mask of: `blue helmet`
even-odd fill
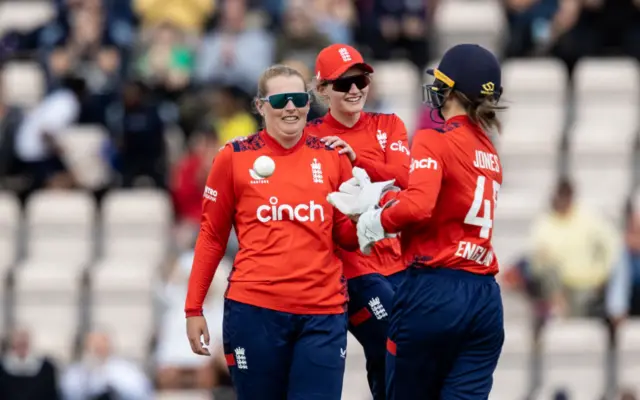
[[[472,101],[480,100],[486,97],[493,97],[497,102],[502,94],[501,75],[501,66],[495,55],[488,50],[476,44],[460,44],[451,48],[446,52],[437,68],[427,70],[428,74],[434,76],[434,84],[423,85],[423,100],[435,109],[440,109],[444,104],[447,89],[457,91],[463,94]]]

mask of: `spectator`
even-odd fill
[[[17,131],[23,120],[23,113],[20,108],[7,104],[0,96],[0,188],[8,186],[6,179],[7,177],[15,174],[19,170],[18,162],[14,150]]]
[[[565,389],[560,389],[556,390],[553,396],[553,400],[568,400],[571,398],[568,391]]]
[[[423,69],[428,61],[428,45],[429,29],[433,13],[438,4],[438,0],[426,2],[410,0],[370,0],[357,2],[359,22],[358,40],[370,48],[374,57],[379,60],[388,60],[394,56],[397,49],[404,50],[405,56],[415,64],[418,68]]]
[[[10,336],[9,350],[0,363],[0,398],[4,400],[59,400],[59,396],[56,375],[56,366],[48,358],[37,355],[32,351],[29,333],[25,330],[17,329]]]
[[[557,14],[560,0],[508,0],[504,2],[509,29],[509,34],[507,37],[505,55],[507,57],[521,57],[533,54],[536,51],[540,51],[546,49],[555,35],[554,29],[559,28],[564,19],[566,20],[566,8],[567,4],[564,4],[563,14]]]
[[[116,150],[123,187],[133,187],[140,178],[150,179],[156,187],[166,188],[166,175],[167,161],[166,146],[164,138],[165,124],[160,115],[159,107],[146,96],[145,88],[140,82],[128,82],[123,89],[121,104],[117,103],[111,106],[108,113],[108,126]]]
[[[352,1],[346,0],[313,0],[313,12],[319,32],[328,38],[331,43],[342,43],[351,44],[353,40],[352,33],[352,28],[355,22],[355,9]]]
[[[61,388],[65,400],[93,400],[112,399],[147,400],[153,398],[153,392],[151,383],[142,370],[135,364],[113,354],[110,339],[105,333],[95,331],[88,334],[85,339],[85,347],[82,360],[71,365],[62,377]]]
[[[161,92],[171,94],[179,94],[189,84],[194,65],[194,59],[191,49],[187,44],[183,32],[176,26],[167,22],[158,25],[148,36],[147,43],[142,43],[141,54],[137,61],[136,70],[137,75],[149,86],[156,88]]]
[[[218,384],[215,361],[210,358],[197,356],[190,351],[189,342],[185,339],[184,312],[184,299],[186,298],[187,286],[193,260],[193,243],[190,249],[182,253],[173,266],[159,293],[164,307],[161,321],[156,358],[158,368],[157,379],[160,389],[186,389],[190,388],[211,389]],[[216,350],[215,354],[219,357],[222,352],[222,345],[221,336],[222,332],[223,296],[226,286],[226,274],[219,274],[214,280],[213,289],[208,296],[205,306],[205,314],[208,320],[213,322],[210,328],[213,340],[209,347]],[[229,269],[228,263],[225,259],[224,264]]]
[[[611,54],[610,49],[616,54],[623,54],[640,60],[640,2],[636,0],[625,0],[615,1],[593,0],[582,2],[577,2],[573,0],[561,0],[560,11],[561,17],[559,22],[562,29],[558,35],[558,39],[553,48],[552,53],[566,62],[571,71],[578,60],[583,57],[601,56]]]
[[[213,0],[192,0],[188,1],[182,0],[133,0],[135,10],[145,26],[154,26],[164,23],[169,23],[184,30],[194,32],[200,32],[214,12],[217,1]]]
[[[81,104],[86,94],[85,80],[69,77],[64,80],[63,87],[48,95],[36,108],[29,112],[18,129],[15,140],[15,149],[17,157],[23,165],[24,172],[29,180],[29,191],[47,187],[71,187],[76,183],[71,171],[67,169],[64,160],[64,151],[59,138],[65,130],[74,124],[79,117]]]
[[[202,196],[207,176],[215,154],[220,146],[216,133],[204,129],[191,136],[189,150],[177,164],[173,172],[171,190],[178,224],[184,224],[191,225],[196,231],[199,225],[202,211]]]
[[[261,72],[273,63],[273,40],[267,32],[259,28],[250,28],[246,26],[246,17],[247,9],[246,0],[226,0],[222,5],[220,20],[220,26],[204,38],[196,65],[196,78],[200,83],[215,82],[239,85],[248,92],[253,92]]]
[[[560,179],[553,197],[551,211],[539,217],[535,222],[533,227],[531,268],[534,275],[541,283],[543,305],[549,305],[555,313],[567,316],[586,316],[595,314],[594,306],[602,301],[604,287],[609,277],[617,244],[617,234],[612,224],[596,213],[585,209],[575,204],[573,185],[568,179]]]
[[[50,43],[46,46],[53,49],[45,51],[47,72],[49,76],[49,87],[54,88],[58,86],[60,78],[71,73],[86,79],[89,96],[83,101],[79,122],[91,124],[104,123],[104,104],[109,102],[118,88],[123,66],[122,54],[118,47],[123,44],[109,30],[107,16],[100,0],[88,0],[79,2],[74,1],[69,5],[67,29],[63,25],[53,29],[58,31],[42,37],[51,36]],[[116,36],[124,36],[121,32]]]
[[[256,120],[253,116],[247,109],[246,105],[249,104],[249,97],[240,87],[231,85],[215,89],[212,93],[212,122],[215,130],[218,134],[220,140],[223,144],[234,138],[241,136],[248,136],[256,132],[258,128]]]
[[[618,256],[607,291],[606,304],[607,315],[611,318],[615,325],[619,325],[628,316],[640,316],[640,213],[636,210],[629,214],[626,226],[625,239],[624,247]]]
[[[106,19],[99,1],[91,0],[71,8],[68,15],[70,30],[67,35],[63,35],[53,44],[55,48],[51,53],[48,59],[49,72],[54,80],[71,72],[85,78],[89,84],[90,93],[99,94],[114,90],[120,66],[120,55],[114,41],[106,32]]]
[[[278,63],[288,59],[295,59],[305,64],[308,68],[313,69],[315,66],[315,60],[318,53],[325,47],[331,44],[328,38],[319,31],[315,25],[312,13],[313,11],[306,2],[302,2],[291,0],[285,12],[283,24],[283,31],[278,36],[275,49],[275,58]]]

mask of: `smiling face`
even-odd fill
[[[370,77],[365,71],[358,67],[354,67],[345,72],[340,78],[327,85],[323,86],[321,91],[328,100],[330,108],[336,111],[349,114],[361,112],[365,105],[370,87]]]
[[[307,115],[309,111],[309,102],[294,104],[296,97],[302,98],[301,94],[307,93],[305,83],[299,75],[279,75],[269,78],[265,83],[265,95],[263,99],[257,100],[257,106],[264,118],[267,131],[273,135],[278,135],[284,138],[290,138],[301,134],[307,122]],[[287,96],[286,102],[283,109],[279,107],[281,106],[279,96],[277,96],[283,94],[290,94],[293,96]]]

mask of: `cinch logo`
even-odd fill
[[[403,145],[402,141],[398,140],[400,141],[394,142],[390,145],[391,152],[392,151],[399,151],[403,152],[408,155],[410,155],[409,149]]]
[[[288,205],[290,204],[278,204],[279,202],[278,198],[274,196],[269,199],[270,205],[264,205],[257,207],[256,216],[259,221],[265,223],[272,221],[293,221],[306,222],[310,221],[313,222],[317,220],[324,221],[324,211],[321,205],[316,204],[312,201],[308,204]]]
[[[204,191],[203,196],[204,198],[213,202],[216,202],[218,193],[217,191],[207,186],[206,185]]]
[[[414,171],[416,169],[431,169],[436,170],[438,169],[438,165],[437,161],[436,161],[429,157],[430,158],[418,160],[412,159],[410,171],[410,173]]]

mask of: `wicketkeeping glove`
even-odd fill
[[[357,233],[360,251],[367,256],[371,253],[371,249],[376,242],[392,235],[386,235],[381,223],[381,213],[383,208],[376,207],[368,210],[360,215],[357,225]]]
[[[359,215],[378,204],[382,194],[389,190],[395,190],[393,184],[396,180],[372,183],[366,171],[357,167],[353,167],[353,177],[341,185],[338,192],[330,193],[327,197],[328,202],[344,214],[348,216]]]

